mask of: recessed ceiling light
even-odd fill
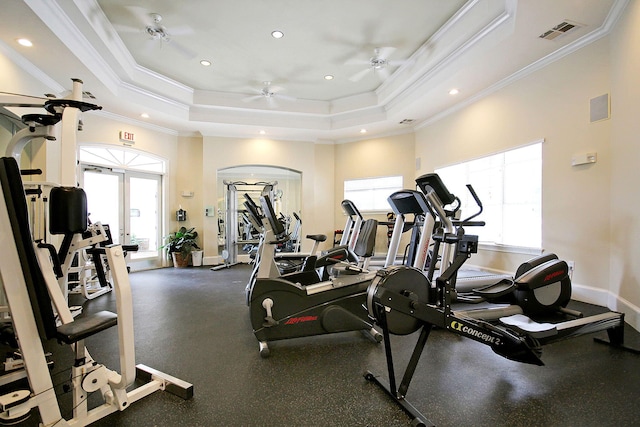
[[[33,44],[30,40],[23,38],[19,38],[21,39],[17,39],[17,42],[21,45],[26,47],[30,47],[34,45]]]
[[[204,66],[209,66],[213,64],[208,60],[203,59],[203,60],[200,61],[200,64]]]
[[[460,91],[456,88],[454,88],[449,91],[450,96],[451,95],[457,95],[459,92]]]
[[[327,75],[325,75],[324,78],[326,80],[333,80],[334,78],[334,76],[329,74]]]
[[[284,33],[282,31],[278,30],[273,30],[271,34],[273,38],[279,39],[283,37],[284,37]]]
[[[367,130],[363,128],[363,129],[360,130],[360,133],[363,134],[367,132]]]
[[[266,133],[266,131],[264,130],[260,130],[259,133],[261,135],[265,135]]]
[[[147,113],[143,113],[142,112],[141,117],[147,119],[145,118],[149,118],[149,115]]]

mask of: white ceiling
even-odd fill
[[[145,0],[14,0],[4,3],[0,19],[0,50],[37,79],[46,90],[61,96],[71,85],[70,78],[80,78],[104,111],[89,113],[125,117],[138,123],[182,135],[211,135],[258,138],[261,129],[271,138],[324,142],[339,142],[361,139],[360,129],[367,129],[367,137],[407,132],[426,123],[609,33],[628,0],[320,0],[216,0]],[[565,20],[580,23],[581,27],[550,41],[537,36]],[[375,72],[367,66],[375,48],[381,48],[389,62],[384,72]],[[166,31],[169,41],[151,39],[145,30],[146,26]],[[269,99],[258,95],[268,80],[275,95]],[[29,37],[35,44],[30,49],[17,45],[16,38]],[[281,40],[270,37],[273,30],[285,32]],[[151,13],[162,15],[161,23],[153,24]],[[202,58],[213,62],[208,68],[199,64]],[[17,88],[1,86],[0,91],[14,92]],[[454,87],[461,91],[454,97],[447,92]],[[399,124],[404,118],[414,120],[409,124]],[[330,81],[323,79],[328,73],[335,77]],[[144,112],[151,116],[146,120],[139,116]]]

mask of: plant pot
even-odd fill
[[[172,252],[172,256],[174,267],[179,268],[184,268],[188,266],[189,264],[189,260],[190,256],[189,255],[185,257],[183,256],[181,252]]]
[[[192,261],[192,265],[195,267],[198,266],[202,266],[203,262],[203,251],[201,250],[196,250],[191,252]]]

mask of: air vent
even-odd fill
[[[399,122],[399,124],[405,125],[403,124],[410,124],[415,121],[413,120],[415,119],[404,119]]]
[[[583,25],[569,20],[565,20],[551,29],[543,33],[538,37],[547,40],[553,40],[570,32],[582,27]]]

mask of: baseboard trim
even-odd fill
[[[620,312],[625,314],[625,322],[638,331],[640,331],[640,308],[631,303],[625,299],[606,290],[600,289],[574,283],[572,285],[572,299],[578,301],[606,307],[614,311]]]

